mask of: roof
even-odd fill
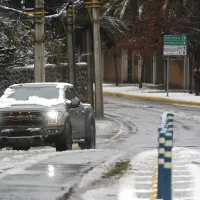
[[[21,87],[19,86],[26,87],[36,87],[51,86],[56,86],[58,88],[62,88],[66,86],[68,86],[72,87],[73,85],[69,83],[59,82],[39,82],[35,83],[24,83],[11,85],[10,87]]]

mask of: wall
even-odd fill
[[[153,73],[152,74],[153,67],[153,63],[151,62],[153,62],[152,58],[148,57],[144,58],[144,64],[143,77],[143,81],[146,83],[152,83],[152,79]]]
[[[13,84],[23,83],[34,82],[34,66],[32,65],[33,66],[25,67],[9,68],[0,70],[0,93],[2,96],[2,94],[7,87]],[[66,64],[55,65],[53,64],[47,64],[45,67],[45,76],[46,82],[69,82],[68,75],[68,65]],[[79,95],[79,98],[83,101],[87,101],[88,99],[87,84],[88,77],[87,79],[87,64],[85,63],[77,63],[76,66],[76,88]]]
[[[164,61],[163,56],[156,56],[157,58],[157,71],[156,75],[157,73],[157,79],[156,77],[157,81],[157,84],[163,84],[164,82]]]
[[[184,79],[184,60],[170,60],[170,75],[169,88],[172,89],[176,88],[177,89],[183,89]],[[114,59],[112,55],[108,53],[109,52],[105,50],[105,58],[104,62],[105,66],[104,71],[104,81],[107,82],[115,82],[115,74]],[[163,56],[157,56],[156,81],[157,84],[164,84],[164,60]],[[152,76],[153,74],[152,59],[146,57],[145,62],[144,81],[148,83],[151,83],[153,79]],[[132,55],[132,59],[134,59],[133,79],[133,83],[138,83],[138,59]],[[118,72],[118,76],[119,82],[120,84],[122,81],[122,75],[123,75],[122,71],[122,55],[119,53],[117,57]],[[195,66],[193,66],[193,69],[195,69]],[[123,69],[125,71],[127,71],[127,69]],[[193,88],[194,86],[194,80],[193,82]]]
[[[170,60],[169,75],[170,76],[169,79],[169,87],[172,88],[178,88],[183,89],[184,69],[184,61],[182,60]]]
[[[104,54],[104,81],[107,82],[115,82],[116,78],[115,67],[114,56],[108,53],[108,51],[105,51]],[[120,83],[122,79],[121,68],[121,53],[117,54],[117,61],[118,75],[118,79]]]

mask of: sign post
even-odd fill
[[[170,58],[168,55],[167,60],[167,97],[169,97],[169,66]]]
[[[185,35],[164,35],[164,48],[163,55],[166,56],[167,56],[167,98],[169,95],[169,76],[170,56],[186,56],[187,54],[187,36]]]

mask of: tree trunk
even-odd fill
[[[117,54],[115,49],[114,54],[114,60],[115,68],[116,82],[116,86],[118,86],[118,72],[117,59]]]
[[[143,79],[144,75],[143,76],[144,72],[144,61],[142,58],[141,65],[141,72],[139,84],[139,88],[142,88]]]
[[[189,93],[192,94],[192,82],[193,78],[192,73],[192,63],[193,55],[189,56],[189,78],[190,76],[189,81]]]

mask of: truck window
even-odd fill
[[[70,91],[73,99],[78,98],[77,94],[74,88],[72,87],[70,87]]]
[[[67,88],[65,91],[65,98],[69,100],[73,99],[72,98],[72,96],[70,90]]]

